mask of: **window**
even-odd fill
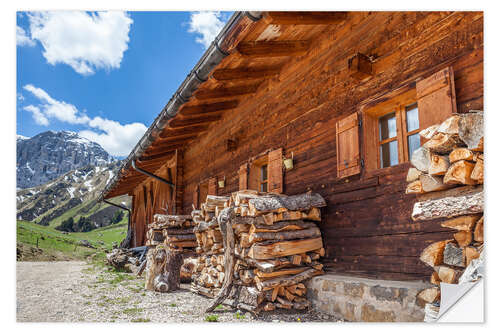
[[[265,164],[260,167],[260,171],[259,190],[261,192],[267,192],[268,188],[268,175],[267,164]]]
[[[419,133],[420,129],[419,114],[419,110],[416,102],[415,89],[387,100],[369,109],[365,110],[364,114],[365,124],[365,134],[366,150],[365,155],[367,170],[372,170],[390,167],[410,160],[412,153],[421,145]]]

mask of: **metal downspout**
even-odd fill
[[[135,161],[136,160],[132,160],[131,164],[134,169],[139,172],[147,176],[151,177],[164,183],[168,185],[173,189],[175,189],[175,184],[154,174],[147,171],[136,166]]]
[[[124,206],[111,202],[104,198],[102,198],[102,201],[108,204],[116,207],[127,211],[128,213],[128,223],[127,236],[125,239],[129,236],[129,233],[131,229],[131,210],[128,208]],[[124,244],[124,247],[128,247],[131,245],[129,244]],[[122,245],[121,243],[120,245]],[[122,242],[123,244],[123,241]]]

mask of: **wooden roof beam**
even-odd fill
[[[275,12],[271,11],[266,13],[270,20],[271,23],[277,25],[322,25],[335,24],[339,23],[343,21],[347,18],[347,12],[314,12],[292,11],[277,11]]]
[[[218,69],[214,71],[212,75],[214,79],[218,81],[239,80],[256,79],[267,78],[275,76],[279,74],[282,66],[276,66],[272,67],[265,67],[259,68],[243,67],[231,69]]]
[[[139,158],[139,161],[147,161],[158,160],[163,159],[161,160],[166,160],[171,157],[172,157],[173,153],[173,151],[164,149],[165,150],[160,153],[152,155],[147,155],[145,154]],[[176,150],[174,149],[173,149],[174,151]]]
[[[194,115],[207,114],[215,112],[224,111],[236,108],[239,102],[238,100],[231,100],[227,101],[195,105],[190,105],[188,106],[184,105],[179,112],[180,115],[185,116],[190,116]]]
[[[291,41],[255,41],[243,42],[239,43],[237,50],[242,56],[251,57],[279,57],[303,54],[308,50],[310,43],[309,41],[301,40],[293,40]]]
[[[188,128],[182,128],[176,129],[168,127],[164,129],[162,133],[158,136],[163,139],[166,138],[181,138],[190,136],[194,134],[198,135],[200,133],[208,129],[208,125],[206,124],[202,124],[200,125],[192,126]]]
[[[142,156],[144,157],[148,157],[162,153],[172,152],[176,150],[177,149],[184,148],[186,144],[179,144],[173,145],[167,144],[169,145],[159,146],[152,146],[146,150],[144,154]],[[141,156],[141,158],[142,161],[142,157]]]
[[[236,86],[230,87],[221,87],[209,90],[198,90],[194,93],[194,97],[198,100],[202,100],[218,98],[222,98],[238,96],[251,94],[256,92],[259,86],[262,82],[257,83],[259,84],[243,85]]]
[[[214,115],[196,118],[197,119],[181,119],[175,118],[169,121],[169,126],[173,128],[179,128],[196,127],[199,125],[207,125],[215,121],[216,121],[220,120],[222,116],[220,114],[218,115]]]

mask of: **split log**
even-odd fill
[[[285,287],[296,284],[312,277],[316,275],[319,275],[323,273],[322,271],[318,271],[312,268],[293,276],[271,279],[272,280],[260,281],[258,279],[257,286],[258,290],[270,290],[278,286]]]
[[[251,235],[255,233],[276,232],[288,231],[295,230],[301,230],[316,227],[316,224],[311,222],[305,222],[301,220],[294,220],[296,221],[274,223],[273,225],[265,226],[251,225],[248,232]]]
[[[463,147],[464,143],[460,139],[458,135],[453,135],[441,133],[436,133],[432,138],[432,139],[425,143],[423,147],[427,148],[430,152],[440,154],[448,154],[454,149],[458,147]]]
[[[484,242],[483,233],[484,217],[481,217],[481,218],[477,223],[475,227],[474,234],[474,241],[479,242]]]
[[[437,130],[437,132],[447,134],[454,135],[458,135],[459,131],[459,124],[461,117],[460,115],[453,115],[442,122]]]
[[[448,156],[446,156],[435,154],[431,154],[431,162],[429,166],[429,170],[428,171],[429,175],[444,175],[447,171],[450,165],[450,162]]]
[[[471,178],[471,174],[474,168],[475,164],[467,161],[462,160],[455,163],[449,168],[444,177],[444,184],[457,184],[472,185],[477,184],[475,180]]]
[[[195,233],[194,232],[194,227],[191,227],[187,228],[168,228],[164,230],[164,232],[167,236],[172,235],[191,234]]]
[[[426,247],[422,252],[420,256],[420,260],[429,266],[434,267],[443,264],[443,256],[444,250],[446,246],[452,240],[445,240],[443,241],[435,242]]]
[[[441,281],[439,278],[439,277],[438,273],[434,271],[431,276],[430,281],[430,283],[435,285],[439,285]]]
[[[452,284],[456,284],[458,280],[459,275],[458,271],[450,267],[444,266],[437,266],[433,268],[438,274],[438,276],[441,282]]]
[[[225,196],[207,195],[205,203],[210,206],[218,206],[223,207],[225,203],[225,202],[229,201],[230,197]]]
[[[472,230],[476,223],[481,217],[483,215],[477,214],[475,215],[466,215],[457,217],[446,221],[441,223],[441,226],[444,227],[451,228],[460,231],[472,231]]]
[[[310,268],[306,267],[301,267],[299,268],[295,268],[283,269],[267,273],[265,272],[260,271],[257,269],[254,270],[254,274],[260,278],[263,279],[275,278],[276,277],[286,275],[294,275],[300,273]]]
[[[435,287],[430,287],[432,288],[428,288],[421,291],[417,294],[417,298],[424,303],[434,303],[434,302],[439,300],[440,298],[440,292],[439,288]]]
[[[409,183],[410,183],[419,179],[419,177],[422,173],[421,171],[416,168],[412,167],[413,168],[409,168],[407,175],[406,181]]]
[[[451,185],[445,184],[443,182],[443,177],[441,176],[434,176],[427,174],[422,174],[420,177],[421,187],[422,185],[422,191],[427,193],[428,192],[442,191],[451,187]]]
[[[425,147],[420,147],[414,151],[411,157],[411,163],[414,167],[420,171],[424,172],[428,172],[428,171],[430,164],[430,154],[429,150]]]
[[[465,247],[471,243],[472,241],[472,232],[468,231],[460,231],[454,234],[454,238],[460,247]]]
[[[174,235],[170,235],[166,237],[167,242],[173,242],[190,241],[194,241],[196,240],[196,236],[193,234],[178,234]]]
[[[466,265],[467,266],[469,265],[472,260],[479,258],[480,254],[480,253],[476,247],[471,246],[467,246],[465,249]]]
[[[424,191],[422,187],[422,183],[420,180],[416,180],[407,185],[405,193],[407,194],[418,193],[424,193]]]
[[[484,134],[483,121],[483,111],[473,111],[462,115],[459,124],[459,136],[462,141],[466,144],[469,149],[476,151],[483,151],[483,138]]]
[[[455,148],[449,155],[449,161],[450,163],[454,163],[461,160],[470,161],[474,161],[475,159],[475,155],[472,151],[467,148]]]
[[[326,206],[326,203],[322,196],[317,193],[308,193],[289,196],[270,196],[254,198],[249,200],[249,215],[252,216],[261,215],[265,213],[273,212],[294,211],[302,211],[311,209],[313,207],[317,207],[317,208]]]
[[[321,237],[299,240],[285,241],[268,244],[262,243],[257,243],[252,245],[248,254],[250,258],[257,259],[268,259],[296,254],[301,254],[310,251],[322,248],[323,246]]]
[[[483,184],[484,182],[484,163],[482,157],[479,157],[471,173],[470,178],[476,182],[476,183]]]
[[[419,134],[422,138],[429,140],[436,134],[438,129],[440,125],[438,123],[420,131]]]
[[[438,218],[451,217],[480,213],[484,210],[483,192],[478,192],[473,194],[454,197],[448,197],[437,199],[424,201],[415,203],[412,214],[413,221],[430,220]]]
[[[443,263],[447,264],[448,265],[461,267],[465,267],[465,254],[463,249],[459,247],[455,244],[450,242],[446,244],[443,254]]]
[[[309,229],[289,231],[275,232],[262,232],[254,233],[250,235],[249,240],[250,244],[257,242],[269,240],[281,241],[284,240],[300,239],[317,237],[321,237],[321,233],[318,227],[309,228]]]

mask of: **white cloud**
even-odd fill
[[[204,12],[196,12],[191,14],[189,23],[189,27],[188,32],[199,34],[201,34],[201,37],[196,37],[196,42],[200,43],[207,49],[211,43],[215,38],[223,27],[225,23],[222,20],[220,12],[210,11],[206,11]]]
[[[63,63],[69,65],[78,73],[84,75],[89,75],[100,69],[112,69],[120,67],[124,52],[128,49],[130,25],[134,22],[126,13],[118,11],[100,12],[89,14],[83,11],[53,11],[49,12],[33,12],[28,14],[30,26],[31,39],[40,41],[44,49],[43,55],[49,64]]]
[[[49,121],[48,120],[38,107],[31,105],[27,105],[29,106],[25,106],[23,109],[31,113],[32,113],[33,118],[36,123],[43,126],[47,126],[49,125]]]
[[[26,33],[24,29],[18,26],[16,26],[16,45],[21,46],[29,46],[31,47],[36,45],[35,41],[30,38]]]
[[[60,121],[73,124],[85,125],[93,129],[80,130],[79,135],[85,138],[98,143],[110,154],[116,156],[126,156],[131,150],[147,129],[145,125],[137,122],[123,125],[116,121],[103,118],[98,116],[91,119],[86,115],[78,110],[74,105],[61,101],[56,100],[41,88],[29,84],[24,86],[24,89],[30,92],[41,101],[39,106],[29,105],[24,107],[24,110],[32,113],[34,119],[37,124],[45,126],[49,125],[49,118],[54,118]]]
[[[102,117],[95,117],[90,121],[88,125],[101,131],[101,134],[91,130],[84,130],[79,132],[79,135],[92,141],[99,143],[106,151],[115,156],[127,156],[135,145],[143,135],[148,128],[142,123],[132,123],[123,125],[115,121],[101,118]]]
[[[43,89],[35,87],[30,84],[24,86],[24,89],[30,92],[38,98],[42,102],[41,107],[44,111],[44,115],[49,118],[55,118],[61,121],[66,122],[72,124],[83,124],[87,123],[90,119],[84,114],[79,116],[79,112],[80,113],[76,107],[63,101],[59,101],[55,100],[46,93]]]

